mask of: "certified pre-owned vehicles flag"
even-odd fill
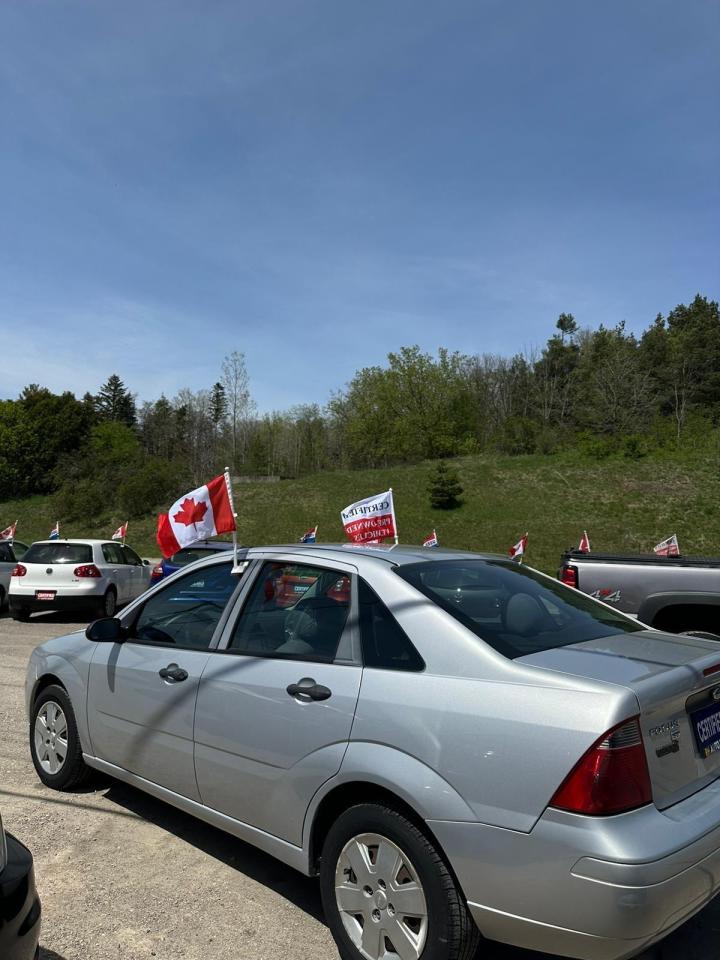
[[[386,492],[372,496],[352,504],[341,511],[341,518],[345,532],[350,541],[358,543],[376,542],[389,537],[394,537],[397,541],[397,528],[394,509],[392,487]]]
[[[164,557],[170,557],[180,549],[202,539],[206,539],[221,533],[235,531],[236,525],[230,494],[229,479],[228,474],[222,474],[206,484],[186,494],[174,503],[168,513],[159,515],[157,525],[157,541]]]

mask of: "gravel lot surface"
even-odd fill
[[[6,827],[31,848],[35,858],[36,878],[43,905],[42,960],[209,960],[337,960],[337,953],[324,923],[317,885],[259,851],[128,786],[100,778],[83,793],[63,794],[46,789],[38,780],[29,758],[23,696],[25,668],[31,649],[43,640],[84,627],[66,616],[42,615],[23,625],[0,614],[0,808]],[[718,960],[720,956],[720,898],[659,946],[637,960]],[[477,960],[553,960],[547,956],[486,944]]]

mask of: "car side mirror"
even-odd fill
[[[113,642],[122,643],[126,638],[126,632],[120,620],[116,618],[101,618],[91,623],[86,629],[86,637],[90,640],[96,642]]]
[[[142,565],[147,566],[151,565],[150,564],[150,561],[147,559],[143,559],[142,561]]]

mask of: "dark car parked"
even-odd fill
[[[0,959],[5,960],[36,960],[39,956],[39,944],[41,908],[35,886],[32,855],[26,847],[10,834],[5,833],[0,820]]]
[[[232,550],[233,544],[225,541],[202,540],[180,550],[169,558],[165,558],[153,567],[151,574],[151,585],[154,585],[178,570],[198,560],[203,559],[218,552]]]

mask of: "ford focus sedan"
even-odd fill
[[[46,642],[33,652],[26,687],[32,761],[42,782],[59,790],[73,789],[93,768],[123,780],[259,847],[306,875],[318,875],[327,920],[344,960],[470,960],[481,937],[583,960],[619,960],[638,954],[703,907],[720,889],[720,651],[713,641],[654,632],[617,611],[508,558],[441,550],[291,545],[249,549],[200,561],[135,601],[118,617],[98,620],[85,631]]]

